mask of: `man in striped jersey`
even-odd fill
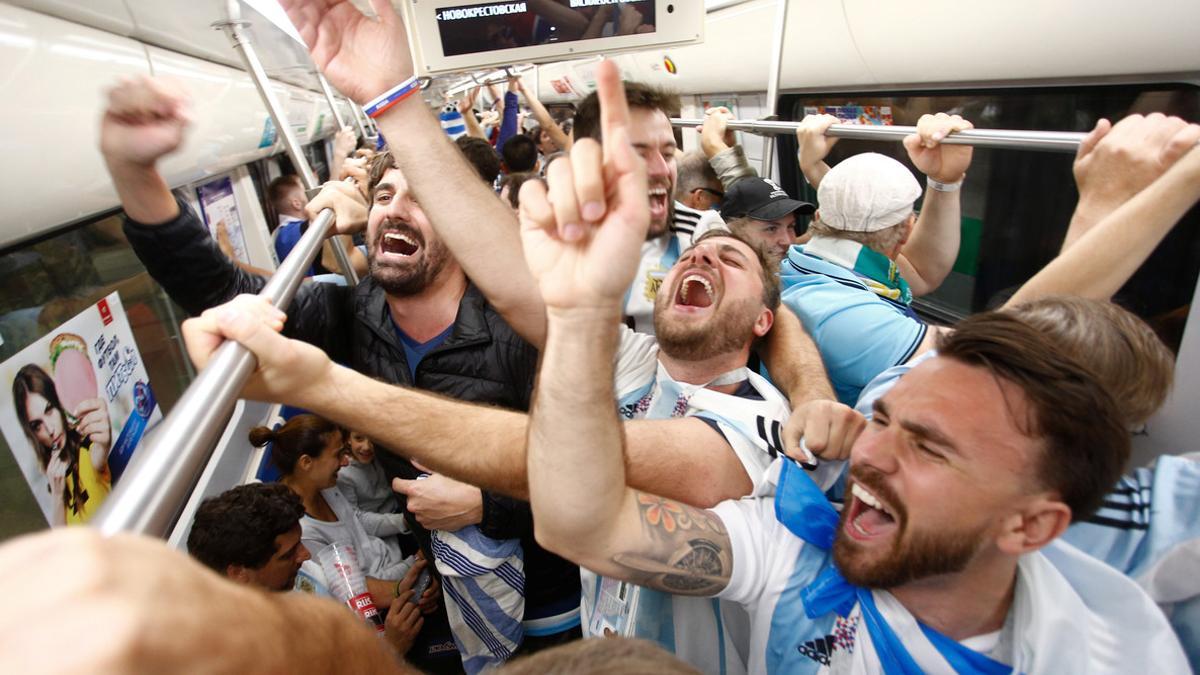
[[[716,212],[693,209],[674,199],[677,176],[676,156],[679,149],[669,118],[678,114],[680,103],[676,95],[637,82],[624,82],[624,88],[630,111],[630,141],[647,166],[650,226],[641,250],[641,261],[636,275],[625,296],[624,315],[626,324],[638,332],[654,334],[653,314],[656,295],[667,272],[695,237],[712,228],[723,226],[723,221]],[[577,107],[574,130],[574,139],[589,138],[599,141],[603,140],[598,96],[594,93],[583,99]]]
[[[756,673],[995,672],[1178,672],[1185,668],[1182,651],[1147,596],[1126,578],[1054,541],[1070,522],[1093,512],[1130,452],[1117,403],[1088,370],[1044,337],[1037,328],[1003,312],[970,318],[939,344],[940,355],[923,364],[878,403],[872,426],[855,443],[850,460],[851,496],[840,517],[817,486],[792,463],[781,462],[777,496],[727,501],[706,512],[627,486],[624,430],[604,409],[613,394],[605,378],[626,340],[612,326],[635,263],[630,254],[641,242],[646,174],[623,130],[628,115],[608,114],[613,132],[603,149],[572,162],[572,172],[549,177],[552,196],[572,192],[605,202],[592,227],[578,228],[573,212],[531,207],[521,223],[526,259],[548,310],[547,328],[529,434],[527,463],[537,539],[591,570],[673,594],[713,596],[741,603],[751,612],[749,670]],[[611,85],[614,68],[597,68],[601,97]],[[528,189],[522,204],[545,195]]]

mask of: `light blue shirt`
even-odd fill
[[[781,265],[782,301],[800,320],[817,345],[839,401],[853,406],[865,385],[886,369],[904,363],[916,352],[927,332],[927,325],[913,317],[907,307],[877,295],[850,270],[804,252],[804,246],[795,245]]]

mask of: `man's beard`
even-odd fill
[[[662,288],[656,303],[654,318],[655,335],[660,349],[666,354],[674,358],[686,361],[699,361],[743,349],[754,337],[753,328],[762,308],[761,301],[750,297],[730,302],[729,306],[724,308],[717,307],[708,319],[700,322],[676,322],[666,319],[666,310],[674,301],[674,295],[666,295],[668,289]]]
[[[983,544],[984,528],[971,531],[936,531],[915,533],[906,539],[909,521],[905,507],[875,471],[856,471],[852,478],[896,511],[897,528],[890,551],[875,554],[875,562],[863,560],[868,554],[845,533],[846,521],[851,510],[848,506],[842,510],[833,548],[833,559],[838,569],[848,582],[858,587],[880,589],[891,589],[923,578],[960,572],[965,569]]]
[[[427,288],[441,272],[449,259],[449,251],[439,238],[427,243],[415,228],[403,227],[393,227],[385,231],[381,229],[370,252],[369,271],[372,278],[388,295],[404,297],[418,294]],[[420,257],[417,261],[402,268],[379,263],[378,257],[384,233],[398,231],[418,240]]]

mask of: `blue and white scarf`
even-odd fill
[[[446,608],[454,639],[461,655],[464,670],[472,675],[499,667],[507,661],[522,642],[524,635],[522,621],[525,605],[525,582],[522,547],[518,539],[496,540],[483,535],[475,525],[452,532],[437,530],[431,531],[432,547],[438,571],[442,577]]]
[[[1130,579],[1068,545],[1058,542],[1019,559],[1017,584],[1006,630],[1012,632],[1011,664],[1006,665],[942,635],[917,621],[890,593],[853,587],[831,563],[800,594],[809,620],[832,614],[859,619],[866,630],[857,631],[854,650],[840,652],[829,667],[832,672],[900,674],[933,673],[987,674],[1016,672],[1038,675],[1077,672],[1100,673],[1187,673],[1188,667],[1184,654],[1161,612]],[[826,550],[832,547],[839,516],[820,490],[797,464],[785,460],[781,469],[775,502],[776,516],[790,531],[809,545]]]

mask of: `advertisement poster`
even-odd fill
[[[893,125],[892,111],[890,106],[865,106],[847,105],[845,106],[806,106],[804,110],[805,115],[829,114],[838,118],[841,123],[866,125],[887,126]]]
[[[50,526],[87,523],[121,476],[144,435],[162,416],[118,294],[114,292],[63,324],[0,365],[4,385],[0,391],[0,429]]]
[[[197,188],[201,214],[213,238],[221,247],[223,251],[231,252],[234,258],[244,263],[249,262],[242,225],[230,178],[226,176],[209,182]]]
[[[718,98],[706,99],[702,101],[703,110],[706,111],[712,108],[721,107],[728,109],[735,119],[738,119],[738,113],[737,100],[735,96],[730,95]]]

